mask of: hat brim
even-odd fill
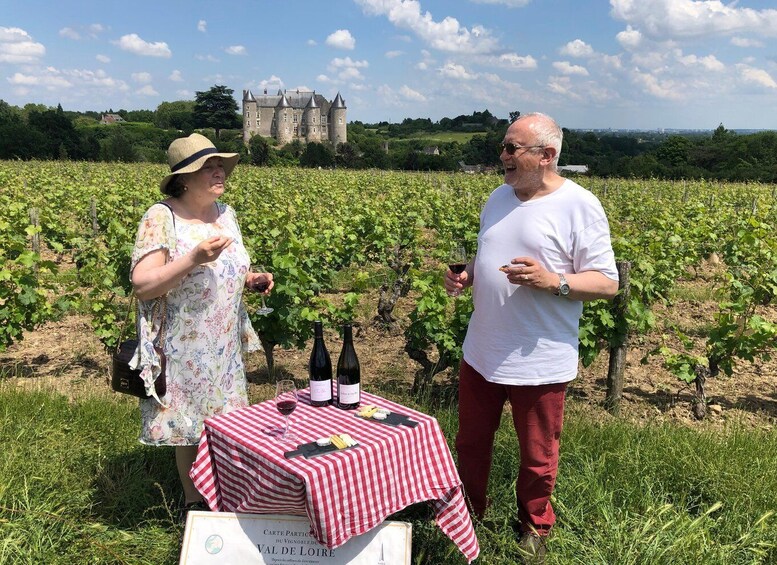
[[[160,190],[164,193],[167,186],[172,179],[178,175],[195,172],[201,169],[207,160],[214,157],[219,157],[223,160],[225,175],[225,179],[229,177],[237,164],[240,157],[238,153],[210,153],[175,172],[168,175],[160,182]]]

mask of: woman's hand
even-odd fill
[[[206,239],[201,242],[192,250],[193,260],[195,264],[200,265],[211,262],[217,259],[220,255],[234,240],[233,238],[221,235]]]
[[[247,272],[245,284],[249,289],[268,295],[274,286],[274,277],[272,273],[266,272],[259,273],[251,272]],[[258,290],[262,287],[262,283],[267,283],[265,290]]]

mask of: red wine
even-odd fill
[[[360,368],[358,359],[353,344],[351,324],[344,324],[343,329],[343,347],[338,360],[337,367],[337,406],[342,409],[349,410],[357,408],[360,404]]]
[[[323,337],[323,329],[321,321],[314,321],[314,342],[308,366],[311,405],[318,407],[330,405],[332,402],[332,368],[330,356],[325,345]]]
[[[448,265],[451,271],[455,274],[461,274],[465,270],[467,265],[464,263],[457,263],[455,264],[450,264]]]
[[[292,400],[284,400],[276,402],[276,406],[278,410],[282,415],[287,416],[291,414],[296,408],[297,402]]]
[[[261,292],[265,292],[269,286],[269,282],[267,281],[258,281],[260,282],[255,282],[252,287],[255,291]]]

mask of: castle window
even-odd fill
[[[296,138],[297,136],[298,138],[299,134],[298,126],[295,125],[293,129],[293,133]]]
[[[244,117],[249,118],[250,118],[250,111],[246,111],[246,116]]]
[[[246,124],[245,124],[247,128],[250,128],[251,127],[250,120],[246,120]]]
[[[321,125],[326,124],[327,119],[325,115],[322,115],[321,118]]]
[[[296,123],[298,122],[298,116],[299,115],[295,114],[293,116],[293,122]]]
[[[341,116],[338,120],[338,123],[341,124],[343,123],[342,118]]]

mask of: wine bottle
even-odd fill
[[[308,367],[311,405],[318,407],[330,405],[332,402],[332,368],[330,356],[327,350],[323,337],[323,329],[321,321],[314,321],[314,341]]]
[[[357,408],[360,403],[360,368],[358,359],[353,345],[352,330],[352,324],[344,324],[343,329],[343,346],[337,364],[337,406],[342,409],[349,410]]]

